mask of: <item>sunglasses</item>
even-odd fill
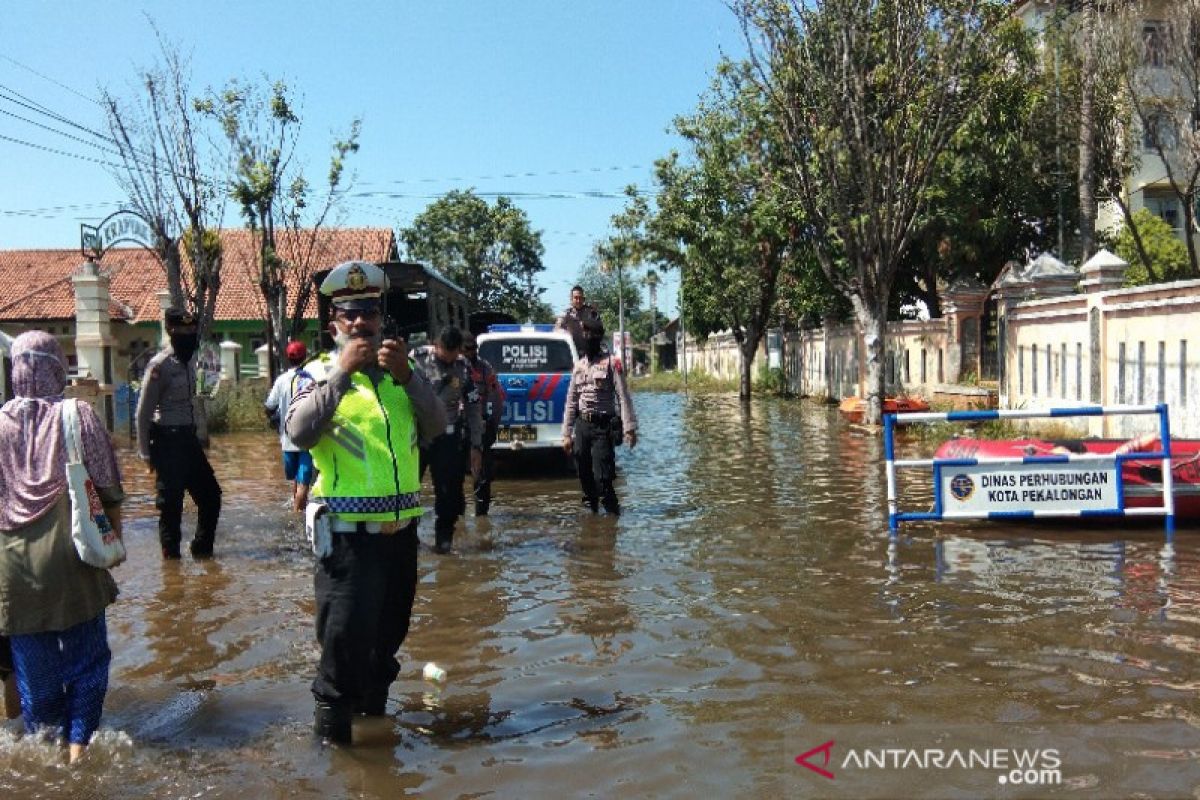
[[[379,318],[380,314],[379,309],[360,310],[362,309],[338,309],[337,316],[349,322],[353,322],[360,319],[367,321],[372,321]]]

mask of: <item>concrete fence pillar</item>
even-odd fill
[[[269,348],[267,344],[264,344],[255,349],[255,353],[257,361],[258,371],[258,377],[270,377]]]
[[[220,353],[220,379],[237,383],[240,377],[240,353],[242,346],[234,341],[226,340],[219,343]]]
[[[156,293],[156,296],[160,310],[159,320],[160,328],[160,339],[159,348],[166,347],[169,343],[169,337],[166,329],[165,318],[166,311],[172,307],[170,292],[167,290],[161,290]]]
[[[115,340],[111,332],[110,303],[110,278],[100,271],[96,263],[90,260],[80,265],[71,278],[75,296],[75,346],[78,377],[93,380],[96,387],[97,408],[108,429],[113,430],[114,412],[112,401],[114,379],[112,362]]]

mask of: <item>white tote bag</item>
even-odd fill
[[[126,549],[119,534],[114,530],[105,514],[98,495],[82,460],[82,452],[78,400],[67,399],[62,402],[62,421],[67,454],[66,475],[71,503],[72,538],[79,556],[85,563],[98,568],[114,567],[127,559]]]

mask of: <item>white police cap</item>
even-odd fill
[[[377,305],[383,291],[387,289],[388,283],[386,275],[377,265],[363,261],[347,261],[333,268],[320,285],[319,291],[330,298],[331,302],[336,306],[344,308],[370,308]]]

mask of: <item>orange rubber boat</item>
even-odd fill
[[[884,399],[882,413],[920,412],[929,411],[930,407],[926,401],[918,397],[890,397]],[[866,399],[855,396],[843,399],[839,405],[839,411],[846,420],[853,423],[861,423],[866,410]]]

